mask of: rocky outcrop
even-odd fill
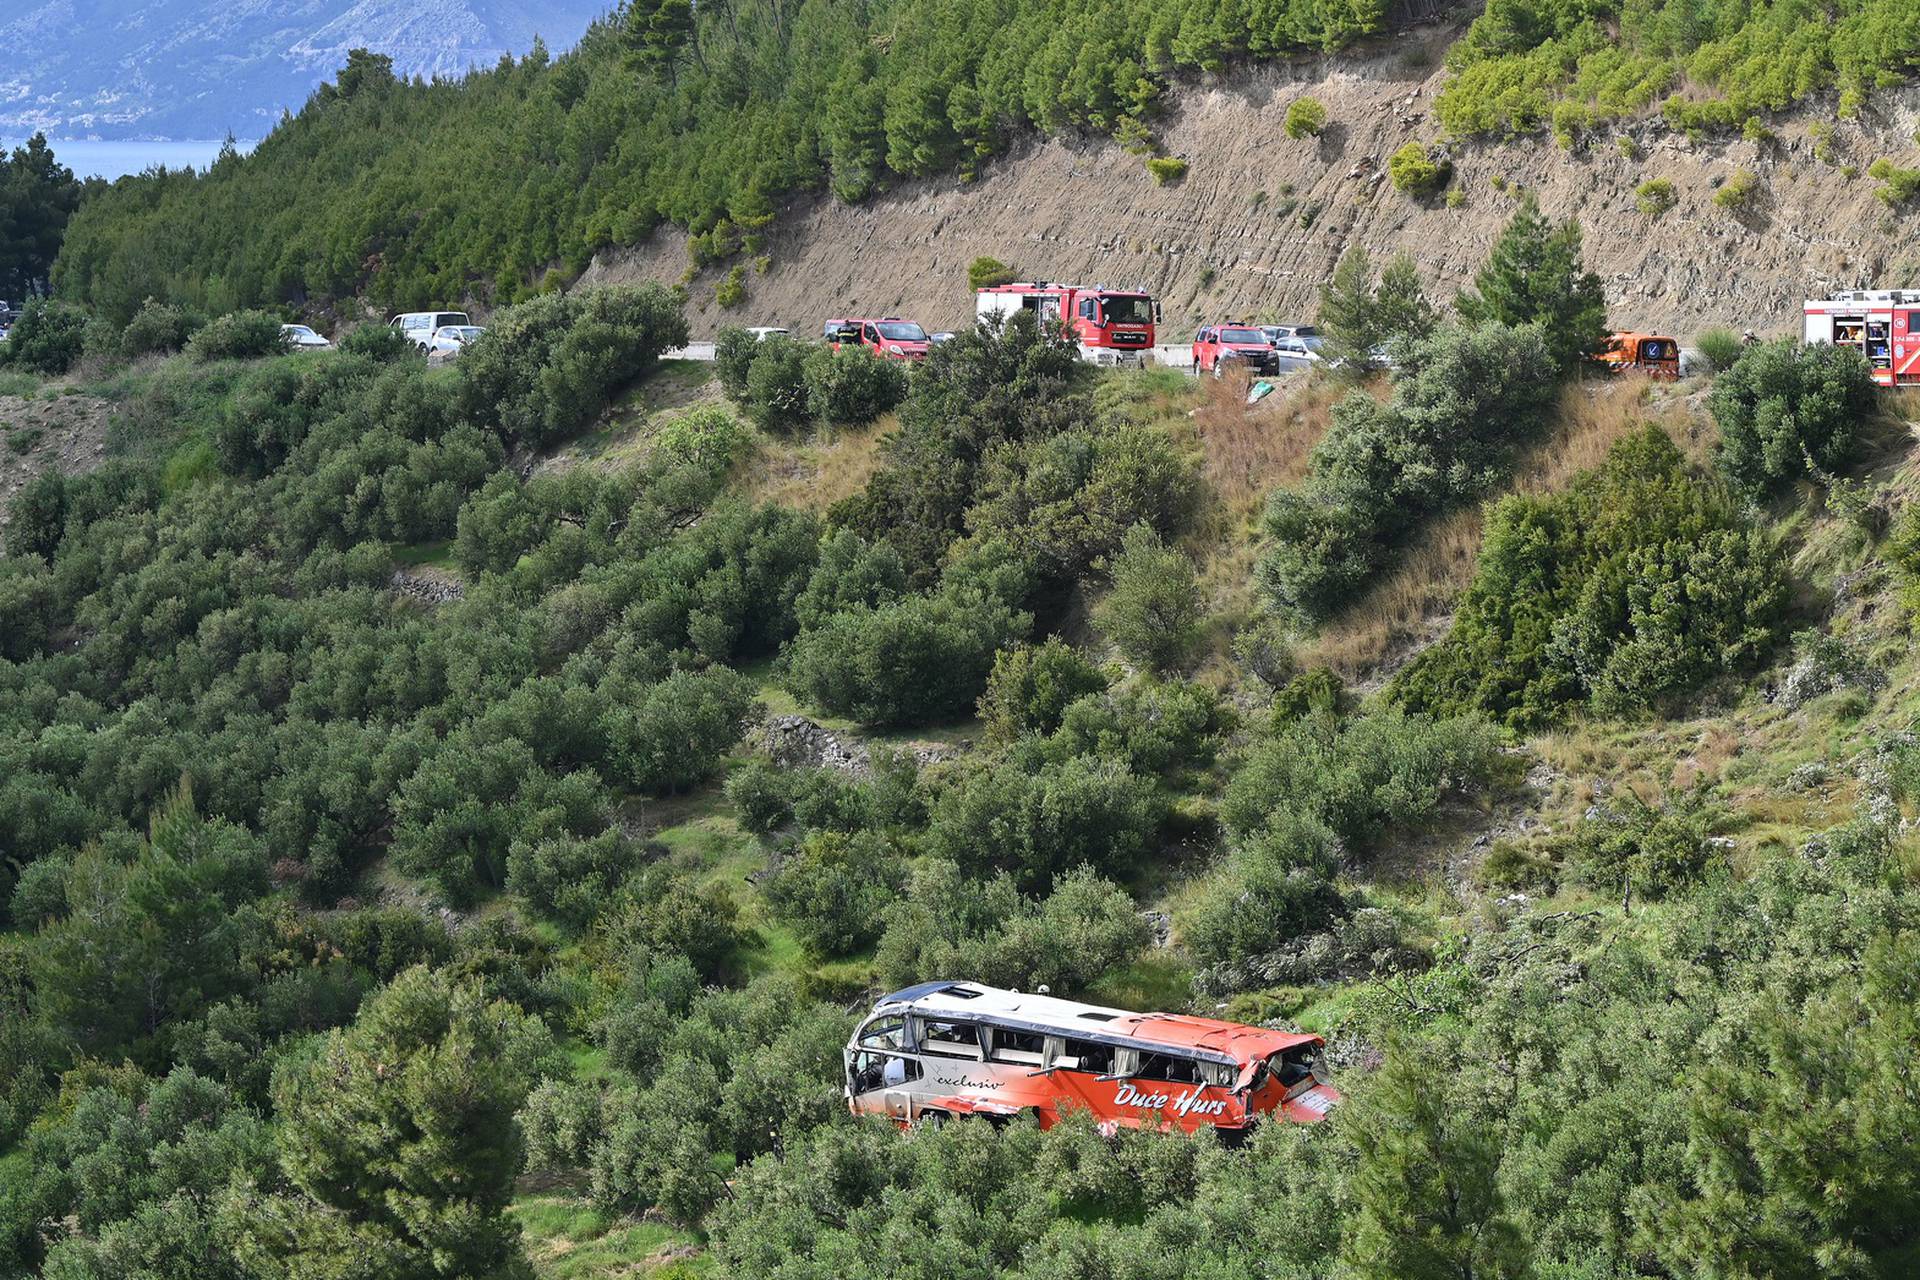
[[[391,580],[391,589],[401,596],[429,606],[435,606],[460,600],[464,597],[464,585],[451,574],[424,569],[402,569],[395,570]]]
[[[871,776],[872,756],[870,747],[856,738],[840,735],[802,715],[784,714],[770,717],[751,733],[751,740],[766,751],[775,764],[785,768],[807,767],[837,769],[859,778]],[[964,752],[969,744],[963,743],[956,745],[937,743],[907,743],[902,747],[922,766],[952,758]]]

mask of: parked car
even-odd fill
[[[879,319],[857,318],[838,318],[827,321],[823,327],[823,338],[836,350],[845,345],[860,345],[883,358],[901,360],[924,360],[930,346],[930,337],[918,323],[893,317]]]
[[[1282,338],[1294,337],[1307,338],[1317,338],[1321,336],[1316,326],[1310,325],[1296,325],[1276,324],[1260,326],[1262,332],[1266,334],[1270,341],[1277,341]]]
[[[1218,378],[1227,368],[1243,368],[1255,374],[1279,372],[1279,357],[1274,347],[1259,327],[1241,324],[1202,327],[1197,333],[1192,345],[1192,368],[1195,373],[1211,372]]]
[[[445,326],[466,326],[472,324],[468,314],[461,311],[431,311],[397,314],[389,320],[390,326],[398,329],[424,350],[428,347],[435,331]]]
[[[457,356],[463,349],[485,332],[485,328],[468,324],[442,326],[434,330],[427,342],[428,355]]]
[[[788,336],[790,332],[789,328],[772,326],[747,327],[746,331],[758,341],[763,341],[770,337],[779,336]]]
[[[958,336],[954,331],[938,331],[928,335],[929,343],[937,345],[952,341]]]
[[[1273,345],[1279,368],[1290,371],[1323,361],[1324,340],[1312,334],[1301,335],[1297,334],[1275,338]]]
[[[280,327],[290,351],[313,351],[329,349],[334,345],[327,339],[305,324],[284,324]]]

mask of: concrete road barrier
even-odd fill
[[[663,354],[662,358],[711,362],[715,357],[715,344],[711,342],[693,342],[684,347],[669,350]]]

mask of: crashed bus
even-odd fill
[[[1187,1015],[1131,1012],[971,983],[944,981],[912,986],[883,997],[856,1030],[845,1049],[846,1097],[853,1113],[884,1115],[905,1126],[969,1115],[1005,1118],[1027,1113],[1047,1128],[1074,1110],[1086,1110],[1109,1132],[1122,1128],[1243,1131],[1263,1114],[1307,1124],[1321,1119],[1342,1096],[1327,1083],[1320,1062],[1322,1038]]]

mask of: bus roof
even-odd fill
[[[941,981],[918,984],[883,996],[875,1011],[908,1009],[917,1013],[987,1021],[1004,1026],[1128,1046],[1144,1046],[1185,1051],[1203,1057],[1244,1065],[1296,1045],[1319,1042],[1319,1037],[1194,1016],[1152,1012],[1139,1013],[1036,994],[999,989],[968,982]]]

